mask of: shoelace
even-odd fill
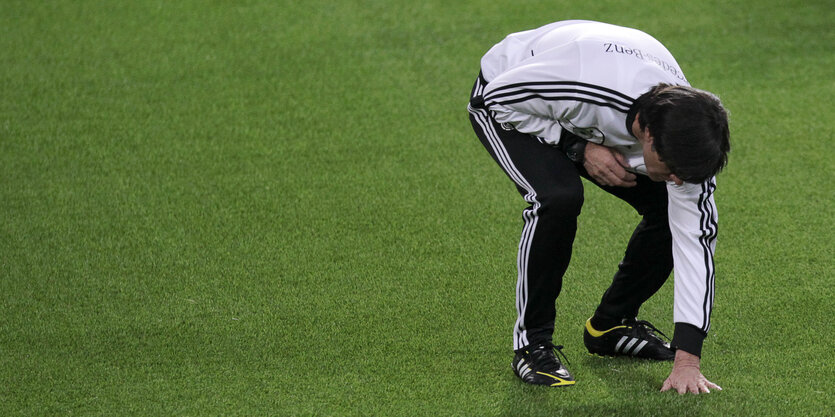
[[[565,361],[565,364],[571,366],[570,362],[567,358],[567,357],[562,350],[565,347],[562,345],[555,345],[552,343],[543,343],[539,346],[541,346],[545,349],[549,350],[553,352],[557,352]],[[559,358],[556,359],[559,360]]]
[[[654,333],[659,334],[669,341],[670,339],[669,337],[647,321],[643,320],[636,320],[625,324],[631,325],[641,333],[654,336],[658,338]]]

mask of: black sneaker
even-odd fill
[[[670,344],[658,337],[656,333],[666,337],[663,333],[646,321],[630,319],[624,319],[621,325],[613,327],[607,330],[600,331],[593,328],[590,319],[585,323],[584,338],[584,343],[590,353],[601,355],[628,356],[663,361],[673,360],[676,352],[670,348]]]
[[[533,344],[517,352],[512,363],[512,367],[515,374],[523,381],[530,384],[553,386],[551,387],[575,385],[575,380],[556,355],[557,351],[565,357],[561,350],[563,346],[556,346],[549,342],[547,343]]]

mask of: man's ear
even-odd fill
[[[669,179],[669,180],[673,181],[676,185],[680,186],[685,182],[682,180],[674,174],[670,174]]]
[[[649,145],[649,148],[654,152],[658,152],[655,148],[655,139],[649,132],[649,127],[648,125],[646,130],[647,134],[647,145]]]

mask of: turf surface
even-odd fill
[[[451,415],[474,416],[563,415],[835,415],[833,272],[833,121],[835,16],[829,1],[669,2],[405,1],[22,1],[2,0],[0,10],[0,415]],[[579,385],[558,391],[522,385],[510,372],[516,246],[523,203],[470,131],[464,106],[482,54],[507,33],[566,18],[584,18],[637,27],[657,36],[674,53],[694,86],[718,92],[732,113],[732,163],[719,179],[720,232],[714,328],[704,347],[703,372],[726,390],[701,397],[657,393],[670,365],[586,356],[580,327],[605,289],[637,217],[625,205],[589,186],[573,259],[558,306],[558,339],[565,347]],[[672,280],[642,309],[642,316],[671,333]]]

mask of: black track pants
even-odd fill
[[[591,179],[582,167],[574,164],[561,151],[533,136],[504,127],[493,119],[487,110],[470,106],[469,111],[473,129],[492,157],[513,182],[529,206],[523,212],[523,227],[517,255],[517,273],[516,298],[517,318],[514,328],[514,350],[522,349],[530,344],[551,340],[556,316],[555,301],[561,289],[562,279],[570,260],[577,226],[577,219],[583,203],[582,175],[609,193],[627,202],[643,216],[627,246],[626,252],[611,285],[604,294],[595,314],[601,317],[613,320],[636,317],[640,306],[662,286],[672,270],[672,241],[668,223],[666,185],[661,182],[654,182],[639,174],[636,187],[625,188],[601,186]],[[480,76],[473,90],[473,96],[479,95],[483,80]]]

